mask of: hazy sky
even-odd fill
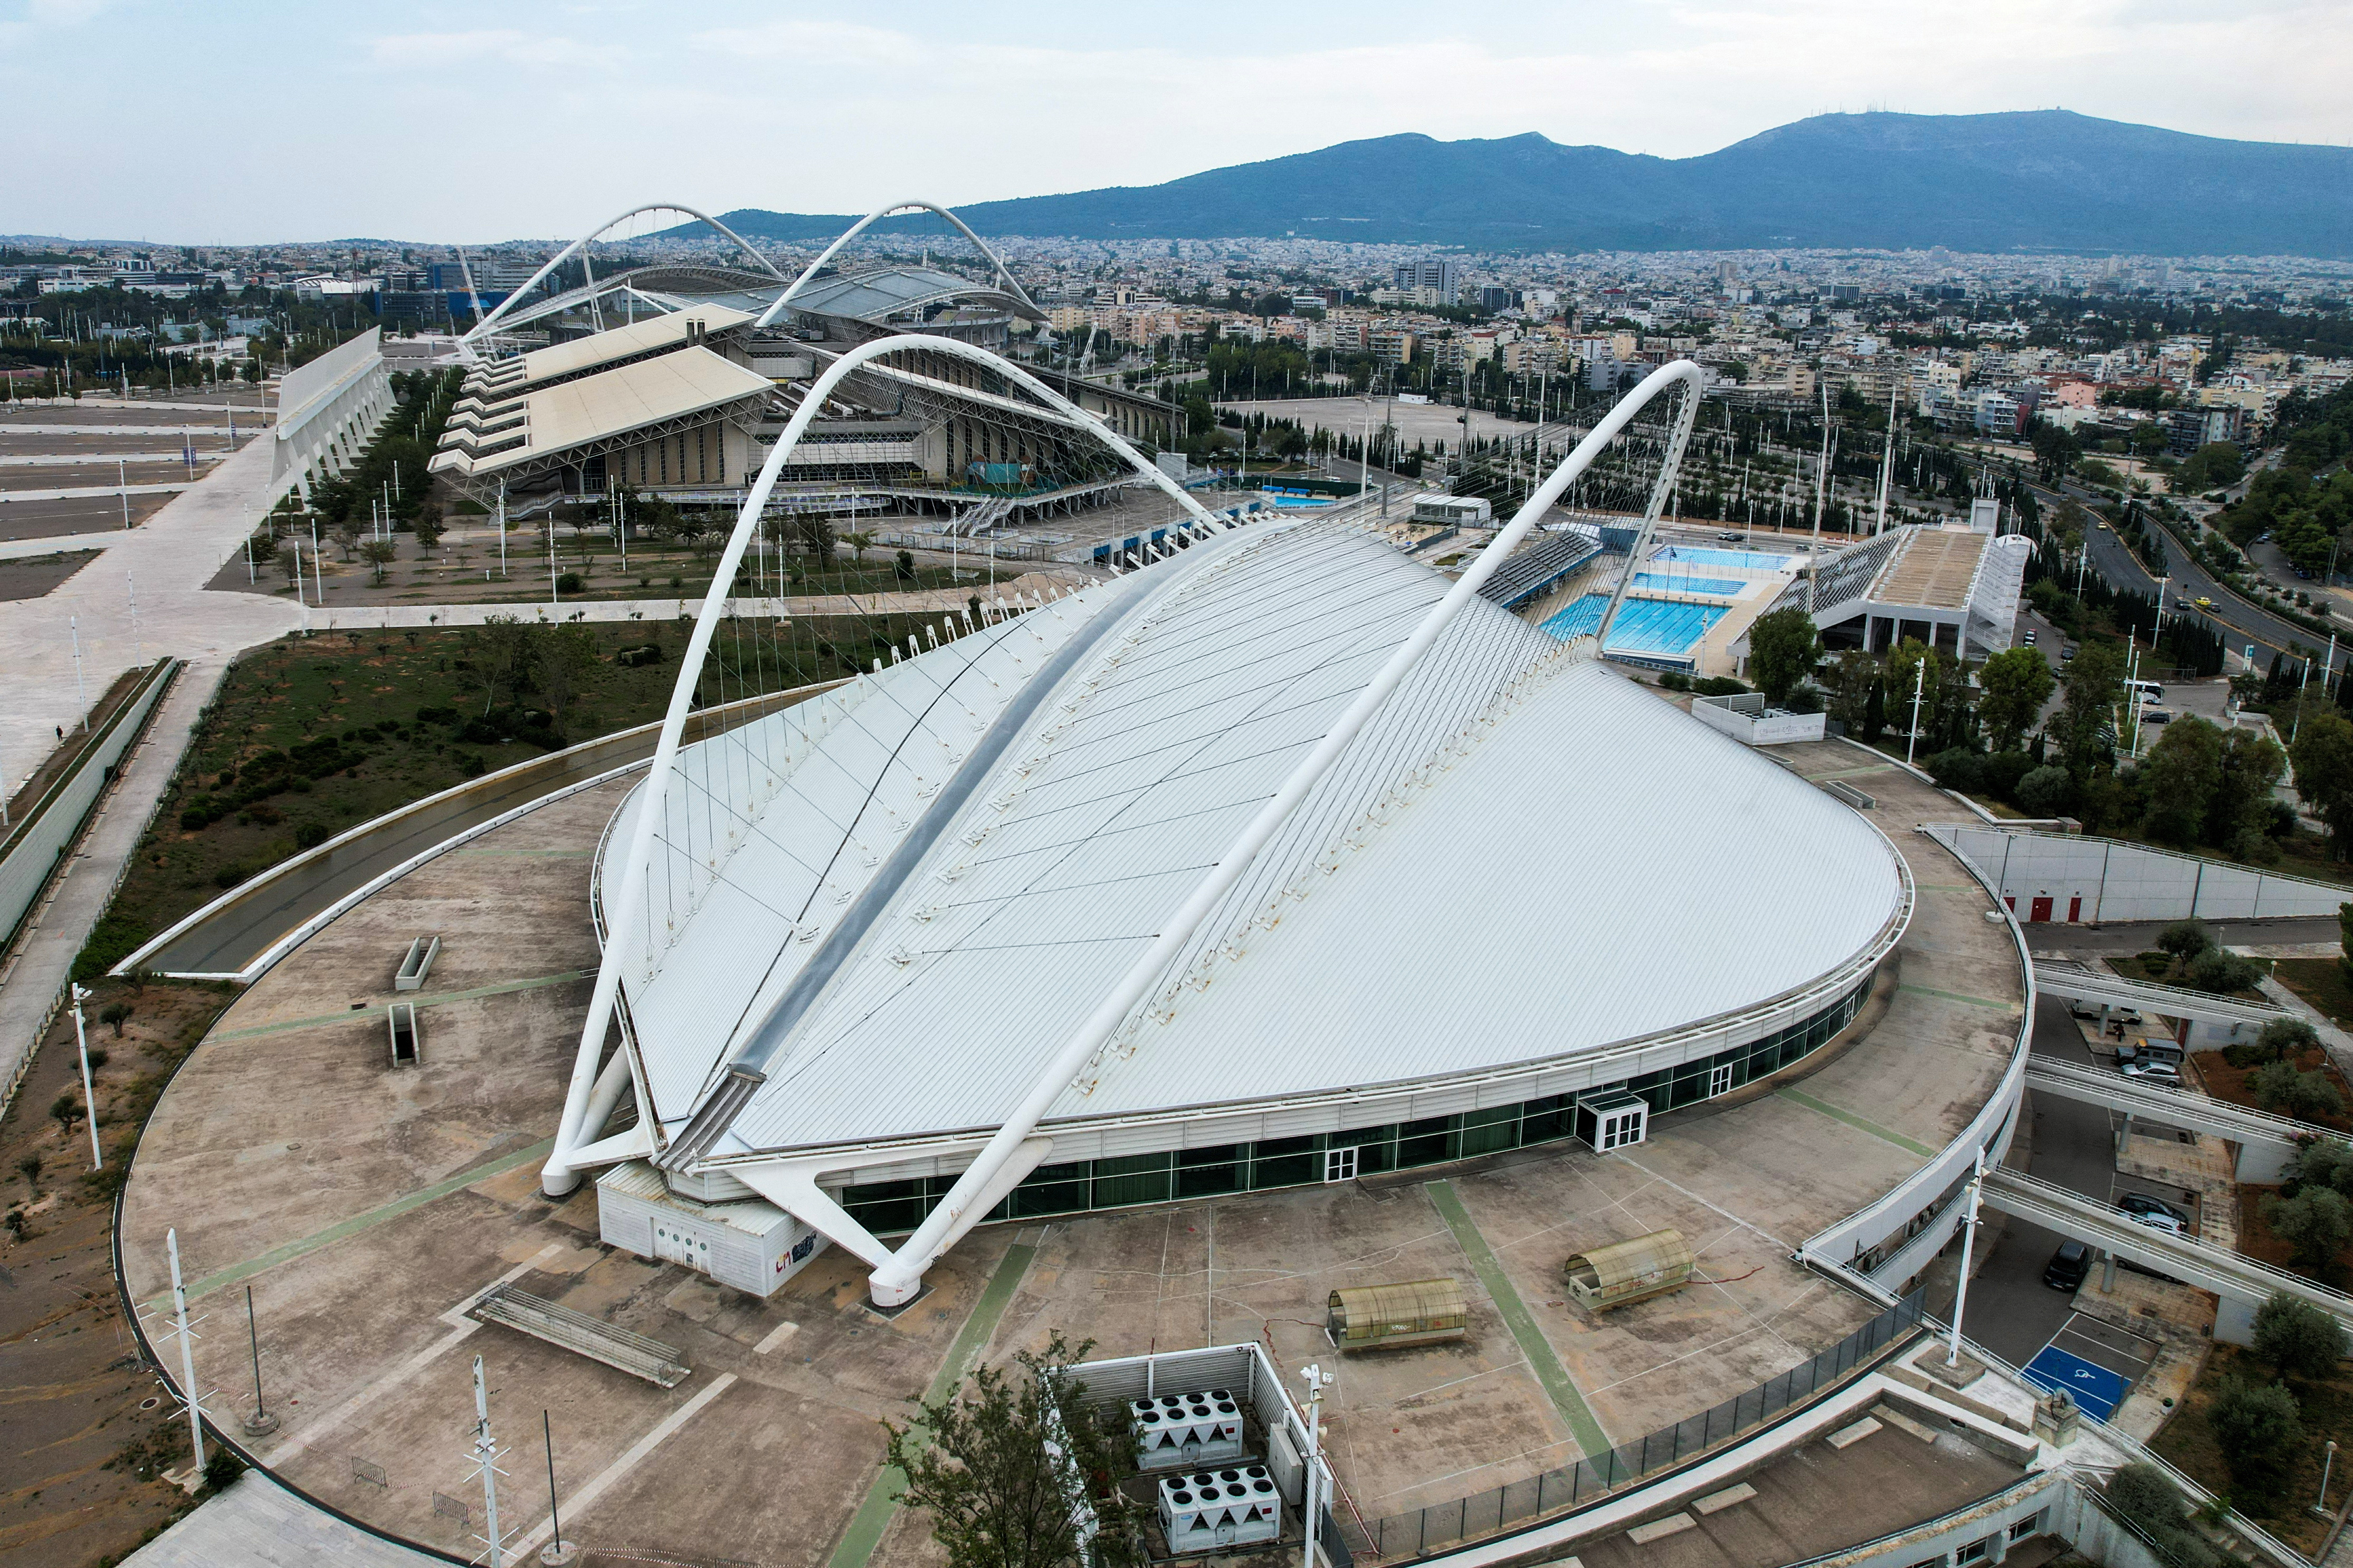
[[[2276,0],[1645,0],[1510,5],[1477,0],[977,4],[608,3],[346,5],[335,0],[0,0],[0,101],[7,104],[0,232],[222,242],[369,236],[463,243],[574,233],[644,199],[810,212],[860,212],[894,196],[958,203],[1140,183],[1402,131],[1451,139],[1539,132],[1561,142],[1687,157],[1817,111],[1873,108],[1945,114],[2054,107],[2222,137],[2343,143],[2353,139],[2353,5]]]

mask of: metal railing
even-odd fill
[[[1367,1526],[1372,1554],[1386,1559],[1423,1554],[1434,1547],[1482,1538],[1546,1516],[1596,1503],[1647,1478],[1691,1461],[1718,1446],[1747,1435],[1873,1365],[1923,1321],[1923,1292],[1915,1291],[1810,1360],[1713,1407],[1599,1455],[1478,1494],[1376,1520]]]

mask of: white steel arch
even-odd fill
[[[784,275],[765,258],[741,237],[716,219],[698,210],[674,202],[654,202],[633,207],[602,224],[562,250],[461,337],[460,342],[469,344],[484,334],[515,304],[561,265],[617,226],[636,216],[650,212],[680,212],[700,220],[735,244],[764,270],[781,279]]]
[[[1045,1113],[1182,950],[1198,927],[1450,624],[1561,495],[1643,406],[1678,382],[1690,386],[1691,398],[1669,447],[1648,512],[1654,517],[1681,452],[1704,378],[1695,363],[1681,359],[1655,370],[1613,408],[1537,489],[1431,610],[1162,926],[1156,938],[1036,1075],[1022,1100],[919,1226],[870,1274],[870,1293],[881,1307],[901,1305],[916,1296],[927,1268],[989,1210],[997,1179],[1033,1134]]]
[[[1039,308],[1013,276],[1000,257],[951,209],[935,203],[917,197],[887,204],[858,221],[821,252],[754,323],[754,330],[765,328],[785,307],[840,249],[870,226],[886,216],[912,209],[928,210],[956,227],[995,268],[997,279],[1033,311]]]
[[[965,358],[996,371],[1098,437],[1142,477],[1155,483],[1180,502],[1201,527],[1225,529],[1235,524],[1212,513],[1107,426],[1010,363],[977,345],[929,334],[898,334],[858,345],[843,354],[815,380],[755,478],[729,536],[697,617],[662,725],[622,866],[621,883],[604,918],[607,931],[621,931],[647,896],[648,870],[653,840],[705,658],[737,574],[783,467],[836,387],[870,361],[896,352],[917,351]],[[573,1191],[581,1178],[571,1159],[596,1133],[628,1081],[626,1070],[598,1075],[598,1063],[616,1001],[622,964],[610,953],[600,965],[580,1039],[553,1150],[543,1170],[542,1189],[552,1196]]]

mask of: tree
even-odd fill
[[[581,624],[567,622],[552,628],[539,642],[533,654],[533,667],[540,694],[544,698],[553,724],[560,730],[565,708],[579,692],[591,672],[598,667],[601,657],[596,636]]]
[[[912,581],[915,576],[915,564],[911,552],[902,549],[896,552],[893,561],[894,574],[901,581]]]
[[[2038,424],[2029,438],[2034,453],[2038,476],[2047,483],[2055,483],[2063,479],[2067,469],[2081,454],[2080,443],[2072,432],[2046,424]]]
[[[64,1133],[70,1136],[76,1124],[85,1117],[84,1107],[69,1091],[58,1095],[49,1108],[48,1116],[57,1121]]]
[[[2225,441],[2202,444],[2183,462],[2173,477],[2170,488],[2177,493],[2192,493],[2224,487],[2236,482],[2244,473],[2244,456],[2234,443]]]
[[[360,546],[360,554],[371,566],[374,584],[381,585],[385,580],[387,567],[396,559],[396,547],[387,540],[369,540]]]
[[[1812,618],[1802,607],[1791,605],[1760,616],[1749,627],[1748,673],[1772,707],[1785,706],[1791,693],[1812,672],[1818,655],[1818,637]]]
[[[2284,1292],[2274,1292],[2256,1311],[2253,1327],[2253,1350],[2273,1363],[2278,1373],[2316,1379],[2332,1375],[2348,1352],[2346,1334],[2334,1318],[2317,1307]]]
[[[277,552],[275,559],[277,566],[290,584],[296,582],[302,569],[301,552],[297,546],[289,545],[280,548]]]
[[[1827,710],[1831,718],[1845,725],[1851,732],[1866,729],[1872,696],[1879,682],[1878,662],[1870,655],[1857,648],[1841,654],[1830,671],[1830,694]]]
[[[2218,727],[2196,717],[2185,717],[2168,726],[2139,767],[2139,776],[2148,795],[2145,828],[2151,837],[2186,847],[2199,843],[2206,825],[2208,805],[2221,783],[2222,734]]]
[[[2295,1248],[2295,1261],[2316,1275],[2331,1268],[2337,1255],[2353,1237],[2353,1205],[2332,1189],[2306,1185],[2292,1196],[2266,1195],[2261,1205],[2262,1218],[2274,1233]]]
[[[2353,723],[2336,711],[2324,710],[2303,719],[2296,740],[2288,751],[2297,794],[2328,826],[2331,858],[2343,860],[2353,839]]]
[[[331,536],[341,552],[342,559],[347,563],[351,562],[363,537],[363,529],[353,519],[346,518],[335,522],[331,531]]]
[[[2066,765],[2080,784],[2114,746],[2114,709],[2122,690],[2123,659],[2113,645],[2103,643],[2084,643],[2068,669],[2060,728]]]
[[[2340,971],[2349,984],[2353,984],[2353,902],[2340,903]]]
[[[2341,1096],[2324,1072],[2301,1070],[2293,1061],[2282,1060],[2261,1067],[2248,1077],[2247,1085],[2263,1109],[2306,1121],[2339,1112],[2343,1109]]]
[[[2274,791],[2285,767],[2285,754],[2276,742],[2256,730],[2234,729],[2222,735],[2218,784],[2208,808],[2206,840],[2246,860],[2276,859],[2277,850],[2267,834],[2276,799]]]
[[[2211,1551],[2202,1558],[2189,1556],[2179,1550],[2178,1541],[2203,1542],[2186,1524],[2190,1511],[2187,1499],[2166,1473],[2147,1461],[2137,1461],[2120,1467],[2111,1474],[2101,1493],[2107,1507],[2148,1537],[2171,1550],[2174,1561],[2187,1568],[2214,1561]]]
[[[2156,939],[2156,948],[2185,962],[2215,945],[2211,931],[2204,921],[2193,918],[2176,921],[2164,928]]]
[[[421,552],[429,552],[438,548],[446,528],[439,507],[427,501],[420,507],[410,526]]]
[[[513,694],[519,694],[533,669],[539,640],[545,629],[541,625],[512,615],[488,616],[477,633],[467,639],[487,689],[485,714],[494,706],[501,685]]]
[[[2225,1377],[2208,1408],[2206,1418],[2235,1481],[2261,1493],[2274,1490],[2304,1439],[2297,1401],[2283,1384],[2257,1384],[2234,1377]]]
[[[122,1002],[115,1002],[103,1008],[99,1015],[100,1021],[111,1026],[114,1035],[119,1038],[122,1036],[124,1024],[133,1014],[132,1005]]]
[[[902,1500],[929,1511],[950,1568],[1071,1568],[1096,1562],[1113,1568],[1142,1562],[1133,1521],[1142,1511],[1111,1483],[1134,1467],[1132,1438],[1124,1427],[1108,1424],[1086,1398],[1073,1363],[1092,1348],[1092,1341],[1072,1348],[1057,1331],[1043,1353],[1019,1352],[1014,1377],[996,1368],[979,1367],[957,1395],[925,1405],[905,1427],[887,1423],[886,1463],[906,1477]],[[1071,1502],[1082,1491],[1101,1527],[1091,1545],[1081,1538]]]
[[[854,561],[862,565],[864,553],[877,543],[877,537],[872,531],[852,531],[841,535],[841,541],[852,549]]]
[[[1979,719],[1990,731],[1992,749],[1997,752],[2015,750],[2022,734],[2036,722],[2057,681],[2045,657],[2033,647],[2017,647],[1992,655],[1978,668],[1978,678],[1982,692],[1977,708]]]

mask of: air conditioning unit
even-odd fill
[[[1276,1542],[1281,1537],[1282,1501],[1265,1466],[1256,1464],[1200,1470],[1164,1479],[1158,1488],[1158,1520],[1171,1551],[1179,1554]]]
[[[1190,1394],[1174,1394],[1133,1401],[1130,1407],[1135,1426],[1139,1468],[1145,1470],[1188,1468],[1240,1458],[1244,1451],[1243,1411],[1227,1390]]]

